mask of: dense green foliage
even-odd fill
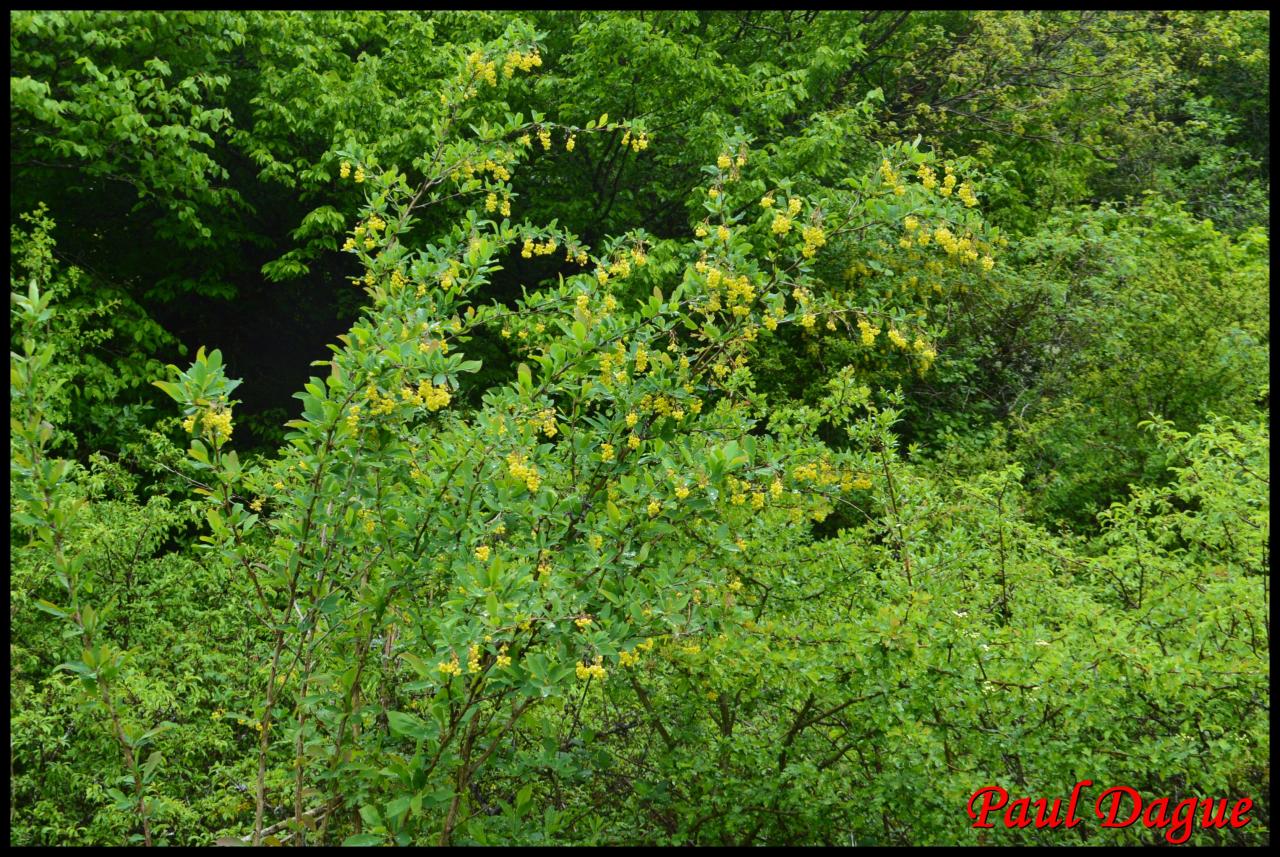
[[[965,806],[974,790],[995,783],[1018,795],[1065,798],[1078,780],[1133,787],[1146,797],[1252,799],[1249,825],[1191,832],[1195,844],[1269,842],[1269,14],[1261,12],[317,12],[78,12],[11,12],[11,843],[16,844],[618,844],[1164,843],[1164,829],[1082,827],[974,830]]]

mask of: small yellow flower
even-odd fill
[[[475,554],[476,558],[483,562],[489,559],[491,552],[490,546],[482,545],[475,549]]]

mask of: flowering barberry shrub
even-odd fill
[[[269,626],[273,647],[259,702],[248,716],[259,734],[256,840],[264,829],[268,773],[287,754],[295,816],[322,799],[361,809],[364,821],[354,841],[450,841],[472,812],[469,792],[530,713],[582,692],[585,684],[618,683],[658,640],[696,649],[736,613],[741,580],[725,572],[748,546],[723,517],[780,505],[792,521],[821,520],[850,492],[867,487],[872,463],[823,449],[803,423],[781,439],[758,436],[751,366],[757,343],[784,327],[853,326],[868,319],[890,330],[912,368],[925,372],[934,355],[924,323],[825,289],[812,273],[826,253],[849,251],[857,242],[925,230],[950,237],[927,250],[941,264],[974,266],[991,251],[987,229],[971,208],[906,178],[929,160],[910,146],[887,151],[877,174],[848,192],[806,198],[784,183],[767,189],[772,207],[741,180],[751,169],[750,140],[731,135],[708,175],[703,218],[689,241],[657,240],[638,229],[593,247],[558,226],[513,219],[512,175],[550,135],[617,135],[639,153],[651,144],[643,125],[607,118],[564,130],[547,117],[473,108],[479,94],[539,65],[534,35],[512,27],[504,37],[459,57],[455,76],[441,90],[442,113],[420,181],[349,152],[342,171],[368,190],[344,250],[359,258],[368,308],[299,396],[303,406],[280,459],[246,467],[233,452],[232,388],[215,351],[160,386],[184,407],[193,470],[208,488],[208,548],[229,572],[253,581],[255,618]],[[560,253],[578,272],[526,293],[512,306],[479,303],[472,297],[511,253]],[[467,356],[467,342],[483,327],[509,338],[521,361],[507,381],[488,387],[475,411],[455,407],[481,363]],[[412,230],[435,201],[461,193],[476,205],[448,230],[423,241]],[[857,416],[847,394],[826,415],[842,425]]]

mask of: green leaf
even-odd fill
[[[342,843],[342,847],[353,846],[368,846],[381,845],[385,838],[381,835],[369,833],[359,833],[347,837]]]

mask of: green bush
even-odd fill
[[[1131,786],[1146,796],[1252,798],[1248,826],[1192,832],[1197,845],[1269,842],[1269,234],[1256,205],[1266,185],[1266,146],[1242,138],[1249,119],[1217,98],[1258,80],[1266,20],[1232,13],[84,13],[13,13],[15,162],[29,182],[11,236],[11,843],[16,844],[1161,844],[1163,829],[976,828],[964,810],[975,789],[996,783],[1021,796],[1066,797],[1078,781]],[[236,298],[222,332],[250,323],[267,298],[285,306],[316,283],[324,294],[289,312],[301,317],[333,297],[352,317],[277,425],[258,387],[269,378],[231,334],[173,366],[175,299]],[[133,183],[127,218],[92,215],[103,181]],[[1152,131],[1176,133],[1172,154],[1133,149]]]

